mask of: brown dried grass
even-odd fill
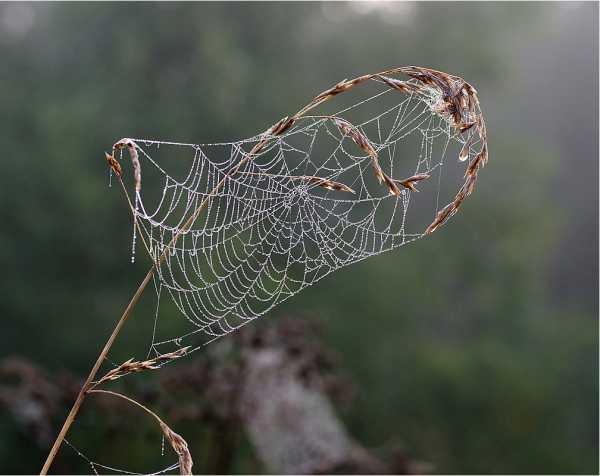
[[[180,474],[187,476],[192,475],[193,460],[185,439],[171,429],[160,417],[146,406],[127,396],[117,392],[106,390],[93,389],[86,392],[86,394],[95,394],[108,395],[120,398],[140,408],[153,417],[158,423],[165,437],[177,455],[178,454]]]
[[[105,382],[116,380],[128,374],[141,372],[147,370],[155,370],[161,367],[159,364],[163,364],[180,358],[186,355],[190,347],[187,346],[170,353],[163,354],[153,359],[142,361],[134,361],[130,359],[108,372],[101,378],[90,386],[90,389],[98,386]]]
[[[458,210],[466,198],[473,192],[479,171],[488,161],[487,140],[487,132],[477,93],[474,87],[458,76],[424,67],[407,66],[395,68],[372,74],[363,75],[351,80],[346,79],[337,83],[332,87],[318,94],[306,105],[293,115],[284,117],[264,132],[261,139],[252,149],[247,156],[231,169],[211,193],[209,197],[224,185],[225,179],[239,172],[241,167],[264,149],[270,140],[285,133],[306,113],[334,97],[368,81],[382,82],[394,90],[404,94],[425,94],[433,90],[438,92],[441,99],[431,110],[442,116],[451,122],[458,134],[463,134],[475,128],[477,140],[472,136],[465,143],[459,154],[458,161],[463,162],[470,158],[472,144],[478,141],[481,145],[479,152],[473,157],[465,175],[465,181],[451,202],[439,211],[435,219],[424,231],[425,235],[432,233]],[[425,173],[402,180],[393,179],[384,172],[379,162],[377,152],[365,134],[347,120],[336,116],[323,116],[333,121],[343,135],[348,136],[362,150],[371,157],[374,173],[379,183],[385,185],[391,195],[398,196],[402,193],[398,184],[412,191],[417,191],[414,183],[429,178]],[[106,154],[106,160],[118,176],[122,175],[121,168],[115,158],[115,151],[127,148],[133,164],[136,191],[141,190],[141,168],[134,140],[125,138],[113,144],[113,154]],[[348,192],[353,191],[348,186],[324,178],[309,176],[297,176],[289,178],[297,179],[301,178],[328,189]],[[405,81],[390,76],[405,75],[410,79]],[[202,210],[208,202],[202,202],[197,210]],[[190,219],[190,226],[197,217],[195,212]],[[185,231],[189,225],[185,224],[181,231]]]
[[[319,94],[310,102],[293,116],[284,118],[271,128],[269,136],[276,136],[282,134],[299,118],[315,107],[337,95],[347,91],[359,84],[370,80],[382,82],[398,92],[406,94],[423,94],[432,89],[438,92],[441,99],[431,110],[450,121],[457,133],[463,134],[475,128],[476,141],[473,136],[468,139],[459,154],[458,160],[462,162],[470,159],[470,150],[473,143],[478,141],[481,145],[468,167],[465,176],[465,180],[451,202],[440,210],[434,220],[424,231],[425,235],[430,234],[456,213],[466,198],[473,193],[479,170],[488,162],[487,131],[476,89],[460,77],[425,67],[409,66],[395,68],[380,72],[361,76],[352,80],[344,80]],[[398,196],[401,192],[396,183],[400,183],[404,187],[413,191],[417,190],[413,183],[430,178],[425,174],[398,181],[386,175],[379,164],[376,151],[367,138],[354,126],[344,119],[333,116],[331,118],[343,134],[347,135],[372,158],[373,169],[379,182],[387,186],[390,194]],[[414,81],[403,81],[389,76],[405,75]]]
[[[488,156],[486,127],[475,88],[458,76],[422,67],[408,66],[389,69],[376,73],[364,75],[351,80],[346,79],[317,95],[307,104],[291,116],[283,118],[263,133],[262,138],[243,159],[230,169],[198,206],[172,239],[158,259],[154,261],[117,323],[111,335],[99,355],[76,399],[50,451],[40,474],[47,473],[87,394],[97,392],[112,393],[105,390],[90,389],[96,374],[125,322],[129,317],[166,253],[193,224],[212,198],[224,185],[229,178],[239,172],[242,166],[252,159],[275,137],[282,135],[292,127],[296,121],[308,112],[339,94],[346,92],[360,84],[371,80],[384,83],[401,94],[420,94],[428,88],[439,92],[441,99],[432,111],[448,119],[460,135],[475,128],[481,147],[467,168],[464,182],[452,201],[438,212],[437,216],[423,233],[428,234],[433,232],[458,210],[466,198],[473,192],[479,171],[487,162]],[[349,123],[345,124],[341,118],[337,118],[340,129],[371,157],[376,178],[387,186],[391,194],[399,195],[400,191],[395,180],[385,174],[378,163],[376,151],[365,136]],[[122,183],[122,170],[115,157],[117,151],[127,148],[133,165],[136,193],[141,191],[141,167],[135,141],[126,138],[118,141],[113,145],[112,154],[106,154],[105,159]],[[162,422],[161,426],[165,435],[179,456],[182,474],[191,474],[192,460],[185,440],[171,430],[166,432]],[[328,187],[343,191],[352,191],[347,186],[322,178],[312,176],[306,180],[319,182],[319,186]],[[416,190],[414,184],[428,177],[412,177],[398,182],[406,188]],[[470,156],[470,146],[460,151],[459,160],[466,161]],[[149,361],[137,362],[140,369],[153,366]],[[392,76],[404,75],[415,81],[401,81]],[[123,367],[121,376],[134,371]],[[122,365],[132,366],[135,362],[129,361]],[[125,396],[114,394],[141,405]],[[146,409],[160,421],[150,410]]]

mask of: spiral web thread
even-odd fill
[[[424,236],[426,225],[443,211],[440,207],[446,157],[462,155],[466,167],[452,167],[462,173],[484,147],[483,141],[474,129],[459,131],[448,115],[440,112],[441,93],[435,88],[422,88],[402,95],[377,81],[378,90],[343,109],[327,116],[305,116],[297,120],[285,133],[271,137],[264,148],[250,157],[248,152],[269,132],[236,142],[205,144],[189,144],[133,138],[144,175],[144,187],[135,191],[133,248],[141,241],[155,263],[164,254],[165,258],[158,267],[154,282],[159,304],[168,296],[188,323],[188,332],[159,338],[158,308],[149,352],[158,355],[183,345],[191,345],[194,350],[235,330],[270,311],[277,305],[336,270],[364,259],[404,245]],[[347,120],[375,149],[381,169],[396,182],[410,176],[422,176],[416,184],[422,192],[417,194],[408,187],[400,186],[396,196],[377,180],[372,159],[335,120]],[[177,167],[185,170],[177,176],[165,169],[172,159],[162,160],[165,155],[176,155]],[[349,187],[353,191],[331,190],[324,187],[322,178]],[[199,205],[208,198],[207,206],[189,228],[186,223]],[[227,175],[232,166],[244,163],[233,176]],[[148,180],[154,180],[160,190],[148,190]],[[418,218],[412,219],[408,212],[414,208]]]

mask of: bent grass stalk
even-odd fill
[[[465,181],[452,201],[441,210],[423,234],[431,234],[459,209],[465,198],[473,192],[478,172],[488,160],[486,126],[480,110],[476,90],[462,78],[427,68],[409,66],[390,69],[378,73],[363,75],[351,80],[344,80],[319,94],[291,117],[285,117],[267,130],[247,155],[231,168],[197,207],[163,250],[158,259],[154,262],[135,292],[114,328],[78,394],[47,457],[40,474],[47,474],[87,394],[94,392],[112,393],[139,406],[143,406],[126,396],[103,390],[94,390],[94,379],[126,321],[130,316],[155,272],[161,265],[171,247],[175,246],[181,235],[188,231],[216,193],[224,186],[227,180],[264,148],[269,141],[290,129],[297,120],[313,109],[337,95],[370,80],[385,84],[402,93],[419,93],[428,88],[437,90],[442,97],[435,112],[448,118],[460,134],[475,126],[482,143],[481,149],[469,166],[465,175]],[[136,194],[141,190],[141,170],[135,142],[131,139],[122,139],[113,146],[112,154],[106,154],[106,160],[118,177],[134,216],[134,226],[137,226],[136,213],[122,179],[122,170],[115,158],[115,152],[124,149],[128,150],[133,165]],[[357,145],[371,156],[377,178],[389,188],[390,192],[395,194],[397,187],[394,180],[383,173],[378,166],[377,153],[359,131],[341,118],[334,118],[343,133],[348,134]],[[414,176],[398,183],[413,190],[414,183],[429,177]],[[396,80],[386,75],[404,74],[417,82],[413,83]],[[184,471],[192,468],[182,465],[179,470]],[[342,184],[325,184],[320,185],[344,186]],[[463,150],[459,159],[465,160]],[[470,122],[465,118],[474,118]],[[318,176],[310,180],[319,180]]]
[[[140,408],[149,414],[158,422],[165,437],[168,441],[179,458],[180,473],[186,475],[192,475],[192,470],[193,462],[187,443],[180,435],[176,433],[155,413],[144,405],[129,397],[120,393],[112,391],[94,389],[87,392],[88,395],[93,393],[114,396],[122,399]]]

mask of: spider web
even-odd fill
[[[285,118],[265,132],[241,141],[197,144],[143,139],[124,139],[115,144],[112,155],[106,155],[112,172],[123,173],[114,151],[128,149],[133,163],[135,183],[131,191],[122,183],[133,214],[132,262],[138,248],[143,247],[154,264],[153,282],[156,293],[156,308],[148,354],[163,355],[185,345],[190,353],[270,312],[273,308],[340,268],[400,247],[429,234],[455,214],[466,197],[473,191],[478,171],[487,161],[486,131],[475,89],[460,78],[426,68],[402,67],[387,72],[409,75],[409,81],[399,81],[376,74],[343,81],[321,94],[290,119]],[[95,462],[65,440],[74,452],[84,459],[93,472],[136,474]],[[166,302],[178,311],[185,330],[169,321],[167,326],[158,322]],[[336,98],[339,110],[327,110],[325,100],[349,89],[353,90]],[[176,462],[153,474],[169,473],[180,466]],[[317,105],[323,110],[322,115],[305,115]]]
[[[268,132],[236,142],[192,144],[133,138],[144,176],[143,187],[135,188],[133,253],[141,240],[157,269],[154,280],[157,297],[157,308],[150,351],[158,355],[185,345],[197,349],[270,312],[276,306],[340,268],[410,243],[424,236],[427,225],[436,217],[447,195],[460,186],[465,169],[483,143],[473,130],[459,132],[448,115],[440,112],[441,93],[435,88],[423,88],[402,95],[380,82],[373,82],[366,95],[350,98],[353,102],[332,114],[299,118],[286,132],[270,139],[260,151],[251,153],[254,146],[264,140]],[[366,138],[377,154],[378,163],[386,175],[397,182],[417,175],[418,194],[408,186],[400,186],[396,195],[376,178],[372,156],[359,146],[351,130]],[[160,331],[158,306],[168,297],[185,319],[187,330],[170,335]],[[445,167],[447,157],[452,157],[452,166],[466,152],[465,166]],[[205,204],[205,209],[195,218],[195,210]],[[327,181],[341,186],[326,187]]]

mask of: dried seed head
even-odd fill
[[[430,178],[430,174],[417,174],[403,180],[397,180],[396,182],[400,183],[404,188],[409,189],[415,192],[419,192],[415,185],[415,183]]]
[[[348,81],[344,79],[329,89],[324,91],[315,97],[314,102],[334,96],[343,92],[352,87],[355,83]]]
[[[393,179],[383,172],[376,155],[372,157],[372,164],[374,171],[375,176],[380,184],[384,184],[388,189],[390,195],[399,196],[401,195],[401,191]]]
[[[378,156],[376,151],[366,136],[348,121],[338,117],[333,117],[332,119],[334,123],[344,135],[349,137],[364,151],[371,157],[375,176],[380,184],[384,184],[388,188],[390,195],[399,196],[401,195],[401,191],[393,179],[383,172],[383,171],[378,160]]]
[[[268,134],[275,136],[283,134],[286,131],[294,124],[295,120],[294,118],[290,118],[286,116],[274,125],[269,129]]]
[[[161,421],[160,424],[162,430],[165,437],[179,458],[180,475],[192,475],[193,460],[186,441],[183,437],[176,433],[165,423]]]
[[[405,93],[415,92],[419,90],[418,86],[414,84],[396,79],[387,77],[382,75],[377,75],[376,77],[385,83],[392,88]]]
[[[333,121],[335,125],[339,128],[342,133],[342,134],[350,136],[354,128],[353,128],[352,124],[347,121],[347,120],[337,117],[333,117]]]
[[[394,180],[386,174],[382,172],[382,179],[384,183],[387,187],[390,195],[399,196],[401,195],[401,191]]]
[[[142,361],[133,361],[133,358],[128,360],[105,374],[102,378],[92,384],[90,389],[98,386],[107,381],[115,380],[131,373],[135,373],[147,370],[154,370],[159,368],[159,364],[174,360],[175,360],[186,355],[190,347],[188,346],[173,352],[161,355],[153,359]]]
[[[354,190],[342,183],[321,177],[305,175],[299,176],[273,175],[275,174],[255,172],[239,172],[240,175],[246,175],[264,177],[284,177],[290,180],[302,180],[327,189],[346,192],[355,193]]]
[[[371,144],[367,137],[348,121],[344,119],[337,117],[333,117],[332,119],[334,123],[340,130],[342,134],[346,135],[352,139],[355,143],[371,157],[376,157],[377,153],[374,148]]]
[[[120,150],[127,148],[133,165],[134,170],[135,188],[136,192],[139,192],[141,189],[141,166],[138,155],[137,148],[137,144],[133,140],[128,138],[124,138],[117,142],[113,146],[113,151],[112,155],[115,156],[115,151]]]
[[[466,193],[467,196],[471,194],[474,190],[475,185],[477,177],[476,175],[470,175],[464,185]]]
[[[479,169],[484,166],[487,161],[487,147],[484,145],[481,150],[473,160],[467,169],[465,173],[465,177],[476,175]]]
[[[315,185],[326,189],[345,192],[354,193],[356,192],[349,187],[344,184],[332,180],[314,176],[300,176],[299,179],[307,180],[309,182]]]
[[[464,123],[459,126],[459,129],[462,134],[463,133],[467,131],[477,124],[477,121],[472,121],[474,122]]]
[[[373,161],[372,159],[372,164],[374,171],[375,176],[380,184],[385,182],[386,176],[381,167],[378,160],[375,157]]]
[[[251,156],[258,153],[263,150],[267,143],[267,140],[263,138],[263,139],[254,146],[251,151],[249,155]]]
[[[120,163],[116,160],[114,156],[105,152],[105,158],[112,170],[118,177],[122,177],[122,169]]]
[[[424,234],[427,235],[432,233],[452,215],[455,210],[455,203],[451,203],[446,205],[443,209],[439,211],[435,219],[429,226],[425,231]]]

